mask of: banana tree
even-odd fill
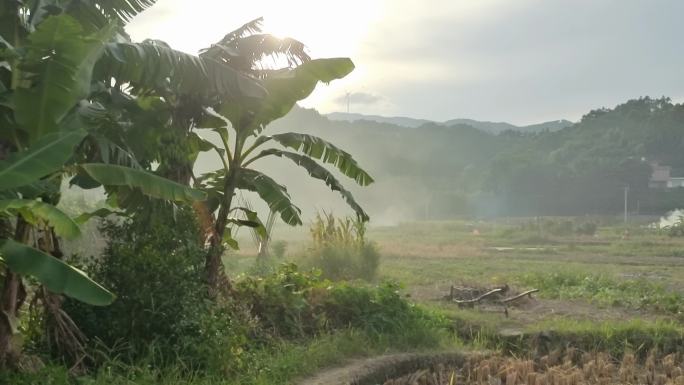
[[[224,64],[175,51],[160,42],[131,43],[122,27],[123,23],[155,2],[130,0],[98,1],[31,0],[0,2],[0,266],[3,270],[0,298],[0,366],[4,366],[18,354],[11,341],[16,329],[19,311],[26,298],[23,276],[33,276],[51,295],[62,294],[93,305],[108,305],[115,296],[63,260],[58,239],[78,237],[80,231],[75,221],[56,208],[63,179],[73,175],[72,183],[88,187],[103,185],[120,197],[125,193],[180,203],[189,203],[205,199],[205,193],[150,172],[137,161],[123,130],[128,127],[138,101],[132,96],[131,89],[166,92],[172,83],[178,95],[201,98],[207,106],[224,104],[236,99],[247,100],[262,98],[266,93],[259,82]]]
[[[207,192],[208,200],[199,204],[204,207],[198,211],[210,246],[206,261],[206,270],[210,288],[216,291],[223,273],[221,258],[225,246],[236,246],[228,228],[230,224],[243,225],[237,218],[239,212],[246,213],[248,219],[256,219],[254,213],[243,207],[234,207],[233,197],[238,189],[254,192],[289,225],[302,225],[299,208],[292,203],[286,188],[254,167],[258,160],[269,157],[279,157],[290,161],[306,170],[312,178],[323,181],[329,188],[339,193],[362,220],[368,220],[368,215],[332,173],[316,160],[329,164],[363,187],[374,181],[357,163],[349,153],[318,137],[295,133],[280,134],[268,136],[262,133],[269,123],[287,114],[296,102],[309,96],[319,82],[327,83],[344,77],[355,68],[349,58],[311,59],[304,53],[302,44],[294,40],[279,41],[271,36],[259,34],[259,20],[254,20],[201,53],[200,57],[210,58],[231,65],[260,79],[268,95],[256,103],[225,103],[214,109],[215,115],[199,123],[199,127],[210,128],[219,134],[222,143],[214,147],[223,167],[199,177],[195,186]],[[276,60],[284,52],[288,53],[287,67],[278,69],[264,69],[263,58],[275,56]],[[256,220],[246,225],[259,226],[260,221]]]

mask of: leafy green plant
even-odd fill
[[[290,225],[302,225],[299,208],[293,204],[285,187],[253,166],[260,159],[275,157],[286,159],[305,169],[312,178],[322,181],[331,189],[339,192],[350,207],[364,220],[368,219],[367,214],[333,174],[318,162],[327,163],[363,187],[374,181],[357,163],[349,153],[316,136],[296,133],[265,135],[264,131],[270,123],[286,115],[298,101],[308,97],[320,82],[326,83],[346,77],[355,67],[349,58],[310,59],[302,43],[292,39],[279,40],[272,36],[261,33],[261,19],[256,19],[227,35],[222,40],[201,52],[200,57],[226,64],[260,80],[268,95],[257,101],[247,99],[227,102],[213,108],[215,115],[198,121],[196,127],[214,130],[220,138],[220,144],[213,146],[223,167],[197,178],[197,187],[208,193],[209,199],[198,211],[210,245],[206,266],[210,288],[215,291],[222,271],[221,258],[225,246],[236,247],[237,243],[232,237],[228,225],[249,225],[253,227],[263,227],[254,213],[243,207],[235,207],[233,199],[237,190],[253,191],[267,204],[271,212],[278,213],[283,221]],[[285,58],[288,64],[286,68],[271,68],[265,58]],[[247,222],[231,216],[240,211],[254,217]]]

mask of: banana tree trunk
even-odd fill
[[[223,239],[231,206],[237,183],[237,167],[232,167],[227,176],[224,187],[224,200],[219,208],[213,230],[213,233],[210,239],[210,246],[206,258],[205,267],[210,296],[216,296],[221,285],[228,291],[230,287],[230,283],[225,273],[221,259],[225,249],[223,245]]]
[[[14,344],[14,334],[20,308],[23,304],[26,297],[26,293],[21,276],[6,268],[2,290],[0,297],[0,368],[6,368],[13,365],[19,358],[20,352]],[[29,235],[29,226],[24,219],[18,216],[15,234],[15,240],[23,243],[27,242]]]
[[[53,346],[58,349],[62,357],[69,357],[76,363],[73,369],[84,369],[83,361],[86,356],[86,351],[85,347],[86,337],[67,313],[62,310],[64,296],[48,292],[44,287],[41,295],[42,299],[44,316],[46,321],[45,328],[46,336]],[[59,240],[52,227],[45,230],[43,243],[39,242],[40,249],[58,259],[62,260],[64,255],[61,249]]]
[[[12,366],[14,362],[18,359],[19,353],[13,343],[13,339],[20,302],[21,280],[20,276],[6,269],[4,283],[1,298],[2,313],[0,313],[0,368],[6,368]]]

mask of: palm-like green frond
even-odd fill
[[[24,275],[29,275],[34,277],[49,290],[54,293],[63,294],[88,304],[102,306],[111,304],[115,298],[113,294],[92,280],[80,270],[75,268],[56,258],[41,251],[11,240],[6,240],[0,244],[0,258],[13,272]]]
[[[303,153],[310,157],[321,160],[326,163],[334,165],[339,170],[346,176],[355,180],[358,185],[366,186],[374,182],[373,178],[357,164],[352,155],[321,138],[312,135],[296,133],[286,133],[269,136],[261,136],[255,142],[254,146],[256,147],[271,140],[273,140],[284,146]]]
[[[280,67],[278,60],[284,58],[290,68],[311,60],[310,56],[306,53],[305,46],[302,42],[292,38],[281,38],[268,34],[261,34],[263,18],[257,18],[247,23],[234,31],[227,34],[219,41],[211,46],[200,51],[200,56],[214,59],[242,71],[251,72],[258,76],[263,68],[267,67],[263,61],[267,58],[274,59],[274,67]]]
[[[44,134],[57,130],[58,126],[79,101],[87,96],[90,92],[93,67],[100,56],[104,43],[113,33],[112,29],[106,29],[87,37],[78,21],[68,15],[51,16],[44,22],[29,36],[28,43],[23,47],[27,50],[20,60],[23,77],[22,87],[17,88],[13,97],[16,122],[25,129],[33,140]]]
[[[267,155],[272,155],[287,158],[291,160],[298,165],[304,168],[309,174],[313,178],[324,181],[331,190],[339,192],[347,203],[363,221],[369,221],[369,216],[356,201],[351,192],[345,189],[343,185],[336,179],[332,173],[307,156],[287,151],[275,149],[263,150],[262,154]]]
[[[200,201],[206,199],[206,193],[172,181],[143,170],[133,169],[117,165],[103,164],[92,164],[84,164],[80,166],[90,177],[99,183],[106,186],[118,186],[138,189],[144,194],[151,197],[166,200],[180,202],[187,202]]]
[[[135,16],[156,3],[156,0],[89,0],[91,1],[83,0],[78,0],[81,2],[92,4],[101,9],[104,14],[112,18],[116,17],[122,21],[128,22]]]
[[[27,185],[60,169],[72,156],[74,147],[83,140],[86,135],[85,131],[73,131],[71,132],[56,132],[44,136],[25,151],[13,153],[4,161],[0,161],[0,191]]]
[[[230,32],[223,37],[219,42],[231,42],[235,40],[253,34],[262,32],[263,17],[259,17],[248,22],[236,29]]]
[[[264,202],[268,204],[269,208],[273,211],[278,212],[285,223],[292,225],[301,225],[302,221],[300,216],[301,210],[291,202],[287,189],[268,176],[258,171],[250,169],[241,169],[238,175],[237,182],[237,188],[254,192],[256,192]]]
[[[77,223],[66,214],[56,207],[50,204],[35,200],[17,199],[9,199],[7,200],[0,200],[0,212],[17,213],[21,214],[24,219],[33,224],[39,219],[46,222],[54,228],[56,234],[68,239],[74,239],[80,235],[80,230]]]
[[[211,96],[219,96],[221,100],[233,100],[245,97],[250,98],[263,98],[267,93],[257,80],[241,73],[227,65],[214,60],[187,54],[173,49],[164,43],[159,41],[148,40],[141,43],[111,43],[106,45],[104,56],[98,65],[98,73],[102,77],[112,77],[120,84],[128,83],[133,87],[142,91],[151,90],[165,90],[174,91],[181,94],[189,94]]]
[[[293,69],[282,70],[271,73],[263,80],[263,84],[268,92],[268,96],[264,100],[254,118],[255,126],[250,128],[254,131],[246,131],[242,135],[250,135],[261,130],[273,121],[286,115],[298,101],[303,100],[311,94],[319,82],[328,83],[336,79],[341,79],[354,70],[354,63],[349,58],[332,58],[330,59],[317,59],[309,61]]]
[[[200,56],[210,58],[219,61],[239,70],[247,72],[255,71],[255,74],[259,75],[261,67],[267,67],[264,59],[269,58],[273,59],[274,66],[278,67],[278,58],[284,58],[287,62],[288,66],[293,67],[311,60],[310,56],[306,53],[305,46],[302,42],[292,38],[281,38],[268,34],[255,34],[230,41],[222,41],[213,45],[209,48],[202,50]]]
[[[45,6],[48,5],[54,9],[57,7],[62,9],[64,13],[74,16],[83,24],[93,29],[99,29],[115,20],[119,21],[122,26],[131,20],[137,15],[157,2],[154,0],[76,0],[66,1],[53,0],[49,1],[41,0],[35,0],[32,2],[41,2],[42,8],[36,8],[38,19],[33,21],[38,23],[44,14],[49,14],[45,10]]]

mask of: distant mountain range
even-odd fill
[[[367,115],[355,113],[334,112],[326,115],[330,120],[354,122],[364,120],[390,124],[412,128],[417,128],[427,124],[434,124],[446,126],[468,125],[483,131],[496,134],[508,130],[512,130],[522,132],[540,132],[545,130],[552,131],[557,131],[570,126],[574,123],[565,119],[524,126],[518,126],[504,122],[496,122],[480,121],[469,119],[454,119],[443,122],[439,122],[422,119],[418,119],[406,117],[390,117],[375,115]]]

